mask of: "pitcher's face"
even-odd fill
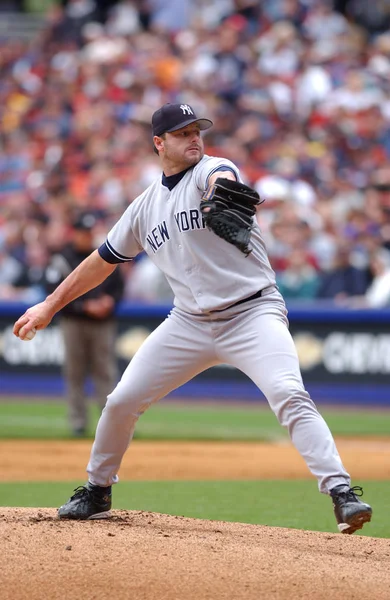
[[[170,133],[166,133],[162,138],[155,136],[154,142],[159,152],[163,165],[165,174],[167,169],[169,170],[173,169],[178,172],[195,165],[201,160],[204,154],[204,146],[199,127],[196,122],[176,131]]]

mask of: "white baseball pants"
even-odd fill
[[[350,478],[342,463],[329,429],[303,385],[296,350],[289,330],[284,301],[276,288],[271,288],[269,294],[221,312],[205,315],[191,315],[175,307],[167,318],[147,339],[136,353],[115,389],[109,396],[98,424],[87,470],[90,483],[101,486],[107,486],[118,481],[118,473],[123,456],[131,441],[138,418],[154,403],[204,370],[214,365],[223,363],[232,365],[246,374],[264,394],[281,425],[287,428],[292,442],[317,480],[320,492],[327,493],[338,484],[350,485]]]

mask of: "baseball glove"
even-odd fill
[[[207,228],[226,241],[234,245],[247,256],[251,251],[249,248],[250,237],[253,226],[253,217],[256,211],[255,207],[262,202],[257,192],[243,183],[224,178],[219,177],[204,193],[201,199],[200,208],[202,214]]]

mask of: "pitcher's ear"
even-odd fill
[[[160,135],[162,136],[154,136],[153,138],[154,152],[158,155],[160,151],[163,147],[163,143],[165,139],[165,134]]]

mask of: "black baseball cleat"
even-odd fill
[[[341,533],[348,534],[352,534],[357,530],[361,529],[365,523],[371,521],[372,511],[372,507],[361,501],[358,496],[363,496],[363,489],[358,486],[350,488],[344,485],[338,485],[329,492],[333,502],[334,512],[338,524],[338,528]]]
[[[88,482],[85,486],[80,486],[74,490],[75,494],[63,505],[58,510],[58,515],[60,519],[68,519],[85,520],[109,518],[111,516],[110,512],[111,506],[111,487],[102,487],[96,486]]]

